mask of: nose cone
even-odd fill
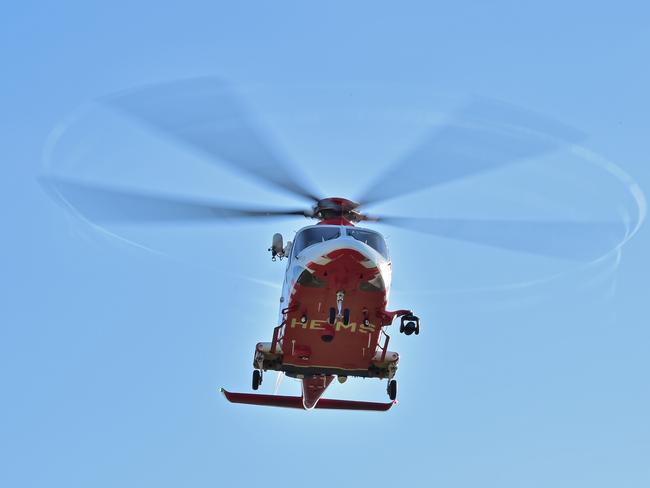
[[[315,244],[304,249],[299,255],[296,263],[301,271],[294,274],[301,285],[322,287],[335,286],[345,289],[360,288],[367,291],[386,290],[390,287],[391,277],[390,263],[387,259],[370,246],[350,236],[344,236],[339,238]]]
[[[385,259],[376,251],[372,247],[349,236],[342,236],[342,237],[314,245],[304,251],[300,257],[309,260],[322,260],[333,259],[342,256],[354,257],[357,262],[367,262],[376,265]]]
[[[301,256],[302,265],[309,269],[300,276],[298,282],[303,285],[348,290],[359,289],[363,291],[375,291],[386,290],[390,285],[391,274],[389,265],[385,258],[367,244],[350,237],[343,237],[338,239],[317,244],[307,249],[305,254]]]

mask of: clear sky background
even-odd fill
[[[646,225],[621,250],[588,267],[386,229],[394,263],[395,289],[390,306],[413,308],[423,320],[421,336],[395,336],[392,346],[401,353],[399,405],[388,413],[300,411],[229,405],[217,388],[248,392],[254,343],[271,338],[284,268],[265,253],[273,231],[289,236],[306,222],[293,220],[250,225],[123,230],[125,235],[162,252],[155,254],[93,232],[58,208],[39,187],[47,139],[75,110],[102,95],[149,82],[212,74],[230,81],[266,121],[300,169],[327,194],[354,197],[377,171],[399,155],[426,129],[426,114],[443,114],[468,95],[488,96],[541,112],[588,134],[584,146],[621,167],[647,193],[648,187],[650,11],[644,2],[276,2],[184,2],[172,8],[164,2],[20,2],[4,6],[0,21],[0,138],[2,142],[0,310],[0,485],[9,487],[254,486],[267,482],[317,487],[402,483],[406,486],[485,487],[646,487],[650,485],[650,288],[649,231]],[[377,209],[397,214],[515,217],[522,206],[539,217],[635,215],[634,201],[621,181],[576,155],[563,155],[545,165],[522,166],[454,185],[397,199]],[[192,158],[146,135],[125,131],[126,124],[102,121],[75,128],[95,153],[94,175],[152,188],[254,203],[288,204],[292,201]],[[329,391],[332,397],[386,401],[384,382],[352,380]],[[299,383],[285,379],[279,392],[299,395]],[[275,378],[269,374],[261,391],[271,394]],[[60,171],[79,171],[54,157]]]

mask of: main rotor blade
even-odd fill
[[[297,171],[287,166],[286,162],[268,142],[231,90],[225,83],[213,78],[197,78],[152,85],[135,89],[105,98],[104,103],[134,118],[160,133],[188,146],[208,158],[214,163],[222,163],[251,176],[259,181],[315,202],[320,199],[306,184],[297,178]]]
[[[603,256],[622,242],[626,234],[626,230],[621,223],[607,222],[560,221],[550,220],[539,221],[529,220],[503,220],[402,218],[398,217],[371,218],[369,220],[436,236],[515,251],[544,256],[580,261],[591,261]]]
[[[117,188],[110,188],[88,183],[43,178],[42,183],[49,192],[61,202],[87,219],[95,223],[188,223],[209,222],[227,219],[243,219],[259,217],[309,216],[310,212],[305,210],[261,209],[234,207],[207,201],[194,200]]]
[[[582,139],[583,135],[575,130],[532,112],[500,102],[478,98],[453,116],[448,123],[435,131],[395,164],[391,166],[370,185],[358,200],[363,206],[457,180],[508,165],[541,156]]]

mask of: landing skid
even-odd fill
[[[271,395],[260,394],[238,393],[230,392],[222,388],[221,391],[229,402],[235,403],[266,406],[270,406],[301,409],[305,409],[303,398],[295,396]],[[395,401],[387,403],[356,401],[332,399],[320,399],[312,408],[321,409],[352,410],[363,411],[387,411],[396,403]]]

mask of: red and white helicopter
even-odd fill
[[[355,225],[378,222],[440,236],[523,252],[588,261],[608,249],[613,233],[620,234],[620,227],[598,222],[381,217],[362,213],[361,207],[546,154],[578,140],[581,134],[533,113],[496,102],[479,100],[470,104],[374,181],[356,202],[343,198],[323,198],[312,191],[274,150],[225,83],[208,77],[152,85],[104,98],[102,103],[143,123],[157,133],[181,143],[215,163],[225,165],[264,184],[311,202],[310,208],[286,209],[245,207],[138,192],[45,174],[43,182],[52,195],[68,209],[99,226],[111,221],[148,222],[201,221],[301,216],[315,219],[318,223],[302,228],[286,246],[281,235],[275,234],[270,250],[274,259],[287,259],[278,323],[265,342],[256,343],[252,387],[256,391],[262,382],[264,371],[278,371],[302,381],[302,397],[223,392],[230,402],[309,409],[316,408],[384,411],[392,407],[397,395],[396,372],[400,354],[389,349],[390,341],[385,329],[398,317],[400,333],[419,335],[421,321],[409,310],[387,310],[393,268],[383,236],[377,231]],[[335,378],[342,383],[349,377],[386,379],[390,402],[382,403],[326,399],[321,397]]]
[[[374,230],[357,227],[353,224],[365,219],[357,210],[358,204],[344,198],[327,198],[318,201],[311,214],[319,220],[319,224],[306,227],[297,232],[294,241],[284,246],[281,234],[275,234],[270,250],[274,258],[289,258],[282,292],[279,324],[274,330],[271,342],[258,342],[255,353],[252,386],[256,391],[262,380],[262,371],[276,370],[302,380],[302,397],[233,393],[221,390],[231,402],[281,406],[374,410],[388,410],[393,403],[381,403],[320,399],[335,376],[342,384],[349,376],[388,379],[387,393],[393,402],[397,395],[396,373],[399,357],[398,353],[388,349],[390,336],[383,329],[392,323],[395,317],[401,317],[400,333],[419,335],[419,319],[409,310],[390,311],[386,309],[391,281],[391,263],[383,236]]]

